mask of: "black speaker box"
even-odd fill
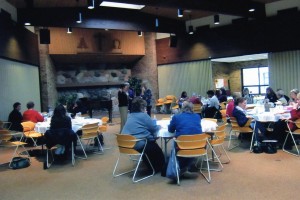
[[[40,44],[50,44],[50,30],[48,29],[40,29]]]
[[[176,47],[177,45],[177,36],[175,35],[170,35],[169,46],[172,47]]]

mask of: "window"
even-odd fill
[[[266,89],[269,85],[269,68],[267,67],[259,67],[257,68],[252,68],[242,69],[242,85],[243,89],[248,87],[250,94],[258,95],[256,94],[265,94],[266,90]]]

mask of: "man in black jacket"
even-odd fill
[[[13,104],[13,109],[9,115],[8,120],[8,122],[11,122],[12,124],[10,128],[10,130],[19,131],[23,131],[23,127],[22,127],[21,123],[23,119],[21,112],[20,113],[21,107],[21,103],[17,102]]]

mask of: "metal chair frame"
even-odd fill
[[[295,140],[293,135],[300,135],[300,119],[299,119],[295,121],[287,120],[286,121],[288,129],[288,131],[286,132],[288,132],[283,145],[282,148],[283,151],[290,154],[295,156],[299,156],[300,154],[298,146]],[[297,154],[296,154],[291,151],[289,151],[284,148],[288,137],[290,135],[291,137],[297,152]],[[294,123],[296,125],[297,129],[295,131],[291,131],[290,126],[289,128],[288,123]]]
[[[145,152],[145,148],[147,144],[147,139],[138,139],[131,135],[121,134],[117,134],[117,141],[119,149],[119,155],[113,171],[113,177],[117,177],[134,171],[134,173],[132,179],[133,183],[137,183],[138,182],[146,179],[153,176],[155,173],[155,171],[150,160]],[[117,169],[121,155],[121,154],[128,155],[132,161],[137,161],[137,164],[135,168],[131,170],[123,172],[116,174]],[[149,175],[139,179],[136,179],[136,175],[144,154],[150,165],[152,169],[152,174]],[[141,153],[135,150],[134,147],[137,142],[143,140],[145,141],[145,145]],[[135,159],[131,159],[132,156],[136,156],[139,158]]]

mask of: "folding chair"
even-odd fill
[[[224,141],[226,137],[225,128],[226,130],[226,124],[224,124],[222,125],[217,127],[215,131],[211,131],[214,133],[214,139],[210,140],[209,141],[212,147],[217,147],[219,151],[219,155],[218,158],[220,158],[222,154],[222,150],[223,151],[227,158],[227,160],[226,162],[222,162],[222,164],[226,164],[230,163],[230,158],[227,153],[227,152],[224,147]]]
[[[28,138],[32,140],[33,142],[34,147],[35,147],[39,146],[37,145],[37,141],[38,139],[43,137],[43,134],[35,131],[34,129],[35,127],[35,123],[30,121],[26,121],[28,122],[22,122],[21,124],[23,127],[23,137],[25,138],[25,142],[26,142]],[[41,144],[43,150],[43,143],[42,145]]]
[[[81,147],[83,151],[85,157],[75,156],[83,159],[87,159],[86,149],[87,151],[90,147],[90,144],[93,144],[94,141],[98,142],[98,152],[93,151],[95,152],[93,153],[101,154],[104,152],[103,148],[99,140],[98,135],[99,135],[98,131],[99,127],[98,128],[98,123],[94,123],[92,124],[88,124],[84,125],[81,129],[82,130],[82,134],[81,136],[77,135],[78,140]],[[85,148],[84,149],[83,142],[84,140],[88,140],[87,141],[85,144]]]
[[[288,129],[288,131],[286,132],[288,132],[283,145],[282,150],[287,153],[291,154],[295,156],[299,156],[300,155],[299,151],[298,146],[294,138],[294,135],[300,135],[300,119],[295,120],[297,121],[286,120],[287,125]],[[297,154],[296,154],[291,151],[289,151],[285,149],[285,145],[287,141],[287,139],[290,134],[291,137],[297,152]],[[294,123],[296,125],[297,129],[293,131],[291,131],[290,127],[289,129],[288,123]]]
[[[7,130],[0,130],[0,147],[15,148],[14,152],[11,158],[9,163],[9,167],[12,168],[11,164],[13,159],[17,154],[21,156],[22,155],[24,155],[20,153],[22,152],[18,152],[20,146],[21,147],[22,147],[24,151],[27,154],[28,158],[30,157],[28,152],[25,148],[24,145],[26,144],[25,142],[17,141],[10,141],[12,140],[14,135],[10,132]]]
[[[236,133],[243,134],[245,133],[248,134],[253,134],[252,137],[250,147],[250,151],[252,150],[252,146],[254,135],[253,131],[250,127],[251,120],[248,120],[246,124],[242,127],[239,126],[235,118],[231,117],[233,118],[230,118],[231,124],[231,128],[232,126],[230,133],[228,145],[228,150],[231,150],[237,147],[243,142],[242,138],[242,134],[241,136],[241,142],[237,145],[236,145],[231,148],[230,148],[233,132],[236,136]]]
[[[176,153],[176,157],[175,155],[176,161],[176,168],[178,169],[179,167],[177,164],[177,157],[192,158],[201,157],[205,157],[205,159],[202,159],[200,168],[200,172],[204,177],[207,181],[209,184],[211,180],[210,169],[210,168],[207,150],[207,146],[209,145],[208,138],[209,136],[206,134],[198,134],[194,135],[181,135],[175,139],[174,140],[176,143],[179,149]],[[203,161],[206,161],[208,177],[206,176],[202,170]],[[177,184],[180,185],[180,177],[178,173],[179,170],[177,170]]]
[[[0,122],[0,130],[7,129],[5,130],[10,130],[10,128],[12,124],[11,122],[1,121]]]
[[[117,177],[134,171],[133,178],[132,176],[132,181],[135,183],[141,181],[154,175],[155,171],[147,155],[144,151],[147,144],[147,139],[138,139],[135,137],[131,135],[123,134],[116,134],[118,147],[119,147],[119,155],[113,171],[113,177]],[[120,158],[122,154],[124,155],[128,155],[130,158],[130,160],[137,161],[137,165],[134,169],[116,174],[116,173]],[[152,169],[152,174],[146,176],[139,179],[135,179],[138,170],[144,154],[146,158],[150,164],[150,165]],[[143,140],[145,141],[145,145],[142,151],[143,152],[139,152],[134,149],[135,144],[139,141],[141,141]],[[138,156],[137,160],[135,160],[131,159],[131,156]]]

